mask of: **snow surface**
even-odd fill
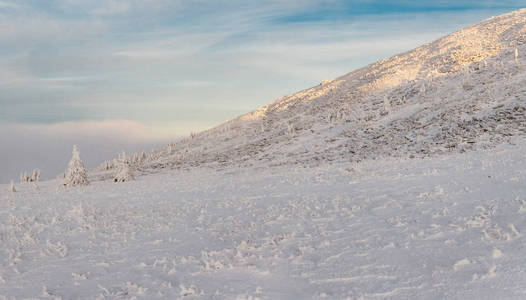
[[[0,298],[81,299],[259,299],[346,299],[397,298],[518,299],[526,297],[526,140],[521,139],[514,145],[500,146],[493,150],[421,159],[392,159],[328,165],[312,168],[286,167],[216,170],[198,167],[190,171],[179,170],[139,177],[134,182],[116,183],[105,181],[74,188],[58,188],[60,181],[17,185],[18,193],[7,193],[8,185],[1,186],[0,205]]]

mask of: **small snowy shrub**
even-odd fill
[[[331,110],[330,110],[327,115],[327,121],[329,124],[333,124],[335,120],[335,115],[333,111]]]
[[[40,179],[40,170],[36,169],[34,169],[30,176],[27,172],[22,173],[20,176],[20,181],[21,183],[28,182],[38,182]]]
[[[30,181],[35,182],[39,182],[40,178],[40,171],[39,169],[35,169],[32,174],[30,180]]]
[[[166,154],[168,155],[172,155],[174,151],[174,144],[170,143],[171,144],[167,144],[166,149]]]
[[[9,191],[12,193],[13,193],[17,192],[16,188],[15,188],[13,180],[11,180]]]
[[[87,172],[80,157],[80,153],[77,146],[73,145],[72,157],[68,165],[68,168],[65,174],[64,186],[70,186],[85,185],[89,184],[87,176]]]
[[[287,130],[290,135],[294,135],[295,131],[295,129],[293,123],[289,121],[287,125]]]
[[[23,172],[25,173],[21,173],[20,176],[20,183],[23,183],[29,181],[27,180],[29,177],[27,174],[27,172]]]
[[[385,115],[389,114],[391,111],[391,103],[389,99],[386,94],[386,96],[384,96],[384,100],[383,101],[381,114],[382,116]]]
[[[134,177],[131,169],[129,165],[129,164],[124,161],[121,161],[119,168],[116,173],[114,177],[114,182],[122,182],[134,180]]]

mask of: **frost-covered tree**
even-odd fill
[[[64,185],[66,186],[70,186],[85,185],[89,184],[87,176],[87,172],[80,157],[80,153],[77,146],[73,145],[72,157],[68,165],[68,168],[65,174]]]
[[[114,177],[114,182],[122,182],[134,180],[133,172],[132,172],[131,168],[127,162],[122,160],[121,161],[119,167]]]
[[[118,155],[118,160],[121,162],[126,162],[127,160],[127,156],[125,152],[126,151],[122,151],[122,153]]]
[[[28,176],[27,172],[23,172],[25,173],[21,173],[20,178],[20,183],[28,182],[29,180],[29,174]]]
[[[172,143],[168,143],[170,144],[167,144],[166,149],[166,154],[168,155],[172,155],[174,151],[174,145]]]
[[[30,179],[31,182],[39,182],[40,176],[40,170],[38,169],[34,169]]]
[[[32,174],[26,173],[28,172],[21,173],[20,178],[20,183],[31,182],[38,182],[40,179],[40,171],[39,169],[35,169],[30,173]]]
[[[9,191],[12,193],[13,193],[17,192],[16,188],[15,188],[13,180],[11,180]]]
[[[121,155],[120,154],[118,160],[117,165],[117,169],[114,178],[114,182],[122,182],[134,180],[134,177],[125,152],[123,151]]]

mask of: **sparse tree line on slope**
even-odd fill
[[[209,147],[205,145],[202,145],[203,140],[195,141],[196,137],[206,137],[210,135],[206,131],[196,134],[192,132],[190,136],[181,139],[175,143],[169,143],[161,149],[153,150],[148,154],[143,151],[139,153],[135,153],[127,155],[123,152],[116,159],[105,161],[96,168],[97,171],[112,171],[118,173],[123,167],[123,163],[127,164],[129,168],[139,169],[146,166],[153,168],[163,168],[172,165],[173,161],[195,160],[206,151]]]

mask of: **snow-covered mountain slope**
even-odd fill
[[[0,187],[0,299],[524,299],[526,295],[526,142],[523,138],[516,146],[502,145],[490,150],[418,159],[389,158],[385,160],[366,160],[359,164],[339,163],[312,168],[285,166],[264,169],[236,168],[211,172],[209,168],[198,167],[191,170],[166,170],[162,173],[138,177],[136,181],[121,183],[101,181],[85,186],[55,190],[62,182],[52,181],[40,183],[38,189],[31,184],[17,185],[18,193],[6,194],[7,184]]]
[[[275,165],[301,163],[311,165],[323,161],[358,161],[368,158],[389,156],[420,157],[436,154],[488,148],[507,141],[512,135],[526,135],[526,8],[501,16],[492,18],[405,53],[383,60],[330,81],[324,81],[320,85],[277,100],[257,110],[209,130],[178,141],[150,155],[132,157],[139,169],[168,166],[182,167],[206,164],[211,166],[233,163],[249,165],[259,162]],[[113,167],[110,162],[100,168],[107,169]]]

